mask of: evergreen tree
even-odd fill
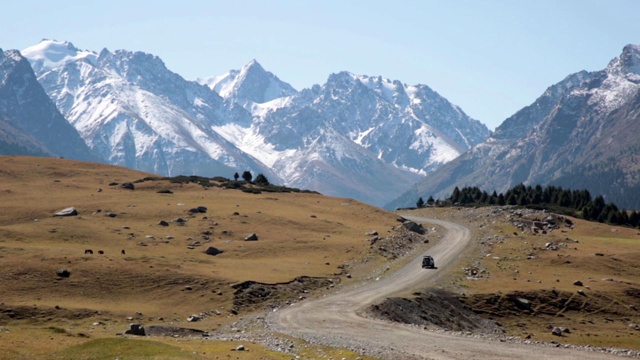
[[[416,203],[416,207],[419,208],[423,208],[425,203],[424,202],[423,198],[421,197],[419,197],[418,201]]]
[[[251,182],[251,181],[253,177],[250,171],[249,172],[248,170],[243,172],[242,177],[246,182]]]
[[[427,204],[431,206],[433,206],[435,202],[435,201],[432,196],[429,196],[428,201],[427,199]]]
[[[256,184],[264,186],[269,185],[270,185],[270,183],[266,177],[266,176],[261,173],[256,176],[255,181]]]
[[[460,201],[460,198],[461,194],[460,189],[456,186],[454,189],[450,198],[451,203],[454,204]]]
[[[239,176],[238,172],[235,172],[233,176],[234,176],[234,180],[237,181],[240,176]]]

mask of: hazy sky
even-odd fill
[[[251,1],[184,0],[178,1],[120,1],[21,0],[3,4],[0,25],[0,48],[21,50],[37,43],[43,38],[71,41],[78,48],[99,51],[103,48],[144,51],[161,57],[169,69],[188,79],[222,74],[231,69],[237,69],[255,58],[267,69],[298,89],[325,82],[329,74],[345,70],[358,74],[379,75],[411,84],[426,84],[492,129],[518,110],[534,101],[547,87],[580,70],[601,70],[629,43],[640,44],[640,0],[437,0],[396,1],[356,0],[279,1],[275,0]]]

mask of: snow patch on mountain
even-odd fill
[[[294,95],[298,92],[292,86],[287,83],[282,81],[272,73],[267,71],[254,59],[239,70],[231,70],[227,73],[223,75],[196,79],[198,83],[205,85],[216,91],[221,96],[226,99],[233,98],[237,102],[243,104],[248,101],[254,103],[263,103],[283,97]]]
[[[95,64],[98,56],[95,52],[79,50],[70,42],[45,39],[38,44],[27,48],[21,52],[24,57],[28,58],[36,72],[46,71],[66,65],[67,63],[85,60]]]
[[[191,82],[168,70],[159,57],[140,52],[102,50],[99,54],[80,51],[67,42],[46,41],[24,51],[38,67],[38,79],[61,111],[75,127],[89,146],[111,163],[167,175],[190,174],[230,176],[235,171],[250,170],[255,173],[264,173],[272,182],[300,188],[316,190],[329,195],[352,197],[378,206],[386,203],[418,180],[485,138],[489,133],[488,129],[425,85],[409,85],[379,76],[356,75],[345,72],[330,75],[326,83],[299,92],[266,70],[255,59],[238,70],[232,70],[225,74]]]

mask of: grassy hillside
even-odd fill
[[[443,286],[475,313],[498,322],[508,334],[537,341],[555,341],[572,344],[639,349],[640,323],[640,236],[639,230],[570,218],[568,224],[563,217],[544,212],[510,207],[490,207],[486,208],[428,208],[411,212],[432,217],[439,217],[466,224],[473,232],[473,242],[465,258]],[[551,331],[555,327],[568,329],[560,336],[552,335]],[[534,230],[534,220],[541,224],[551,220],[553,224]]]
[[[189,327],[210,331],[238,319],[232,285],[249,280],[268,283],[286,282],[300,276],[331,277],[356,263],[351,278],[341,277],[343,282],[354,281],[382,263],[383,258],[370,254],[367,231],[385,232],[397,224],[393,214],[350,200],[303,193],[250,193],[215,186],[206,188],[194,183],[173,183],[167,180],[136,182],[134,190],[123,189],[120,185],[154,175],[117,167],[54,158],[0,157],[0,321],[0,348],[8,350],[0,358],[31,358],[53,353],[70,354],[84,350],[72,346],[114,347],[114,343],[100,343],[98,339],[113,339],[133,322]],[[54,217],[53,213],[68,207],[76,207],[78,216]],[[171,345],[176,354],[195,345],[185,342]],[[187,322],[187,316],[204,312],[208,314],[200,322]],[[223,252],[215,256],[203,253],[211,245]],[[200,206],[207,207],[206,213],[191,214],[188,210]],[[252,353],[259,358],[278,358],[280,354]],[[56,271],[64,267],[71,273],[67,278],[58,276]],[[244,241],[252,232],[257,234],[258,241]],[[186,220],[184,225],[171,221],[178,218]],[[119,344],[129,351],[137,346]],[[195,358],[189,351],[183,358]],[[165,220],[169,226],[158,225]],[[90,248],[94,254],[84,254]],[[196,346],[198,354],[204,348]]]

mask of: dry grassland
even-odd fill
[[[467,224],[472,230],[474,238],[465,259],[460,262],[457,270],[448,281],[448,288],[464,295],[459,298],[477,313],[500,322],[508,334],[536,340],[586,345],[640,349],[640,323],[640,232],[636,229],[625,228],[571,218],[574,224],[573,229],[560,223],[560,228],[536,234],[526,227],[523,232],[512,225],[510,218],[517,220],[509,211],[497,211],[493,208],[465,209],[467,208],[418,210],[426,216],[440,217]],[[569,330],[560,337],[550,334],[553,325]],[[517,308],[517,298],[530,301],[530,309]],[[549,214],[535,213],[522,217],[543,220]],[[579,280],[583,286],[574,285]]]
[[[1,358],[33,358],[70,350],[72,345],[95,344],[95,340],[112,338],[127,329],[130,322],[156,323],[212,330],[238,319],[231,312],[234,289],[230,285],[249,280],[271,283],[289,281],[299,276],[328,277],[343,272],[337,266],[357,264],[350,279],[342,277],[343,282],[355,281],[381,265],[383,258],[370,255],[367,232],[373,230],[383,233],[397,225],[394,214],[350,200],[303,193],[272,193],[250,194],[235,190],[189,184],[175,184],[168,181],[148,181],[137,183],[134,192],[111,184],[135,181],[152,175],[118,167],[50,158],[0,157],[0,338]],[[197,347],[184,358],[214,358],[207,350],[190,343],[163,339],[178,350]],[[189,314],[217,310],[221,315],[210,316],[197,323],[185,322]],[[78,217],[52,217],[55,212],[73,206],[79,211]],[[224,252],[214,257],[203,253],[211,245]],[[207,213],[190,215],[188,209],[206,205]],[[67,279],[56,276],[56,270],[67,268],[71,274]],[[281,358],[281,354],[260,353],[261,358]],[[258,234],[259,241],[243,241],[251,233]],[[170,220],[179,217],[186,219],[184,227]],[[172,190],[172,194],[157,193],[163,189]],[[125,350],[136,346],[118,344]],[[164,219],[170,226],[157,225]],[[84,254],[90,248],[94,254]],[[106,348],[113,345],[97,344]]]

